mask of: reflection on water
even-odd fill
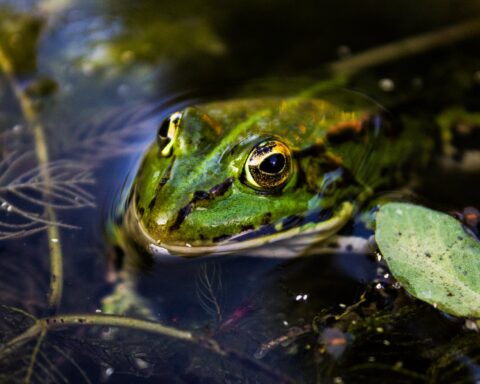
[[[343,1],[319,4],[313,0],[294,6],[288,1],[247,1],[227,7],[219,1],[173,3],[168,1],[3,1],[0,5],[0,50],[14,59],[10,73],[3,63],[0,81],[0,358],[0,382],[104,382],[127,383],[162,382],[321,382],[344,383],[373,382],[473,382],[480,381],[478,339],[472,322],[451,318],[407,295],[375,256],[350,252],[324,253],[305,258],[286,260],[228,256],[212,258],[156,260],[137,275],[138,296],[147,302],[151,314],[165,325],[196,334],[194,342],[139,331],[106,326],[72,326],[57,324],[47,333],[20,344],[15,338],[40,318],[52,314],[45,303],[52,284],[50,258],[54,244],[61,244],[63,259],[63,295],[57,314],[95,314],[101,312],[102,301],[114,288],[110,278],[119,261],[113,257],[109,227],[120,215],[143,152],[155,135],[159,123],[172,112],[199,101],[244,95],[283,94],[301,89],[319,79],[324,63],[386,42],[447,25],[479,12],[477,2],[428,1],[418,4]],[[478,111],[478,41],[467,42],[367,72],[350,80],[348,86],[373,97],[389,109],[433,122],[442,110],[460,104],[472,112]],[[478,172],[461,174],[462,158],[457,153],[453,167],[429,173],[416,192],[431,205],[462,210],[466,205],[478,205]],[[48,178],[38,159],[38,137],[32,134],[38,121],[43,126],[49,157]],[[48,237],[45,229],[53,224],[60,228],[59,237]],[[342,234],[359,234],[360,228],[348,226]],[[277,82],[276,77],[287,75],[298,80]],[[451,188],[442,188],[445,176],[452,180]],[[49,207],[55,209],[55,220],[47,214]],[[270,78],[264,82],[250,81],[259,77]]]

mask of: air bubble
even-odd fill
[[[395,87],[395,84],[392,79],[386,78],[380,79],[378,84],[381,90],[385,92],[390,92],[394,91]]]

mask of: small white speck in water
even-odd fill
[[[376,255],[378,263],[379,262],[382,260],[382,255],[381,254],[377,252]]]
[[[382,285],[383,284],[377,283],[375,286],[375,288],[379,290],[383,288]]]
[[[93,63],[89,62],[85,62],[81,67],[81,69],[84,75],[86,76],[90,76],[94,73],[95,69]]]
[[[388,340],[383,340],[383,344],[386,346],[390,346],[391,344],[392,343]]]
[[[12,206],[10,205],[8,205],[6,209],[8,213],[9,212],[12,211]]]
[[[340,302],[339,307],[345,309],[347,307],[346,304],[342,303],[341,304]]]
[[[299,301],[302,300],[303,295],[298,295],[295,297],[295,301]]]
[[[191,248],[193,246],[191,244],[187,243],[185,244],[187,248],[188,247]]]
[[[105,370],[105,374],[108,376],[110,376],[114,373],[114,369],[111,367],[110,367]]]
[[[470,320],[466,320],[465,325],[466,328],[473,331],[479,331],[479,329],[475,321]]]
[[[377,359],[373,356],[369,356],[371,357],[368,357],[368,362],[375,362],[376,360]]]
[[[134,359],[135,363],[139,369],[146,369],[150,367],[150,364],[145,360],[139,357],[138,357]]]
[[[95,311],[96,313],[100,313],[103,311],[100,309],[96,309]]]
[[[289,325],[288,321],[284,320],[283,323],[284,326],[288,326]]]
[[[17,124],[13,126],[12,131],[15,133],[20,133],[23,129],[22,125]]]
[[[378,84],[381,90],[385,92],[392,92],[395,88],[395,84],[392,79],[386,78],[382,78],[384,79],[380,79]]]
[[[376,329],[377,333],[383,333],[384,331],[385,330],[381,327],[377,327]]]
[[[389,273],[385,273],[383,277],[386,279],[387,279],[391,276],[390,275]]]
[[[59,239],[57,238],[52,238],[50,241],[53,243],[58,243],[59,241]]]
[[[306,294],[304,294],[302,298],[303,298],[304,302],[305,301],[308,299],[308,295]]]

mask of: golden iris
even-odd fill
[[[284,186],[290,177],[292,164],[291,153],[288,147],[280,141],[271,139],[260,143],[253,148],[248,157],[244,167],[246,184],[256,189],[266,191],[271,191],[279,189]]]

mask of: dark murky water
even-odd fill
[[[421,3],[358,1],[246,1],[228,4],[218,1],[0,1],[0,41],[25,53],[38,25],[44,29],[37,44],[17,64],[16,82],[39,108],[51,159],[71,171],[55,175],[67,182],[67,189],[59,191],[68,209],[57,209],[58,221],[78,227],[61,229],[59,241],[64,255],[64,288],[59,314],[99,312],[102,299],[114,288],[108,281],[109,264],[108,223],[118,213],[132,180],[140,158],[164,117],[183,106],[197,101],[256,94],[291,94],[328,76],[325,64],[369,48],[462,21],[480,12],[480,5],[474,1],[427,0]],[[189,343],[138,331],[98,326],[61,328],[47,333],[41,343],[35,339],[0,358],[0,382],[211,383],[295,382],[304,383],[417,382],[474,383],[480,381],[479,333],[466,329],[465,320],[452,318],[407,295],[374,256],[342,253],[286,261],[232,256],[197,260],[157,261],[139,276],[139,292],[148,300],[155,315],[164,324],[203,336],[202,342]],[[44,223],[35,219],[43,215],[44,207],[4,188],[36,166],[31,127],[14,95],[7,75],[0,77],[0,205],[0,234],[10,234],[26,228],[36,233],[0,240],[0,341],[4,346],[32,324],[28,314],[39,317],[49,314],[46,304],[50,278],[49,246]],[[381,105],[421,118],[433,119],[444,109],[458,104],[477,112],[480,108],[480,61],[478,37],[368,70],[350,79],[347,86],[376,99]],[[433,168],[417,189],[417,199],[436,207],[460,211],[467,206],[478,206],[479,172],[455,167]],[[22,17],[38,19],[25,30],[18,30]],[[206,340],[214,340],[225,349],[219,352],[205,347]],[[14,214],[17,206],[28,212],[31,218]],[[359,230],[352,226],[344,229],[346,235]]]

